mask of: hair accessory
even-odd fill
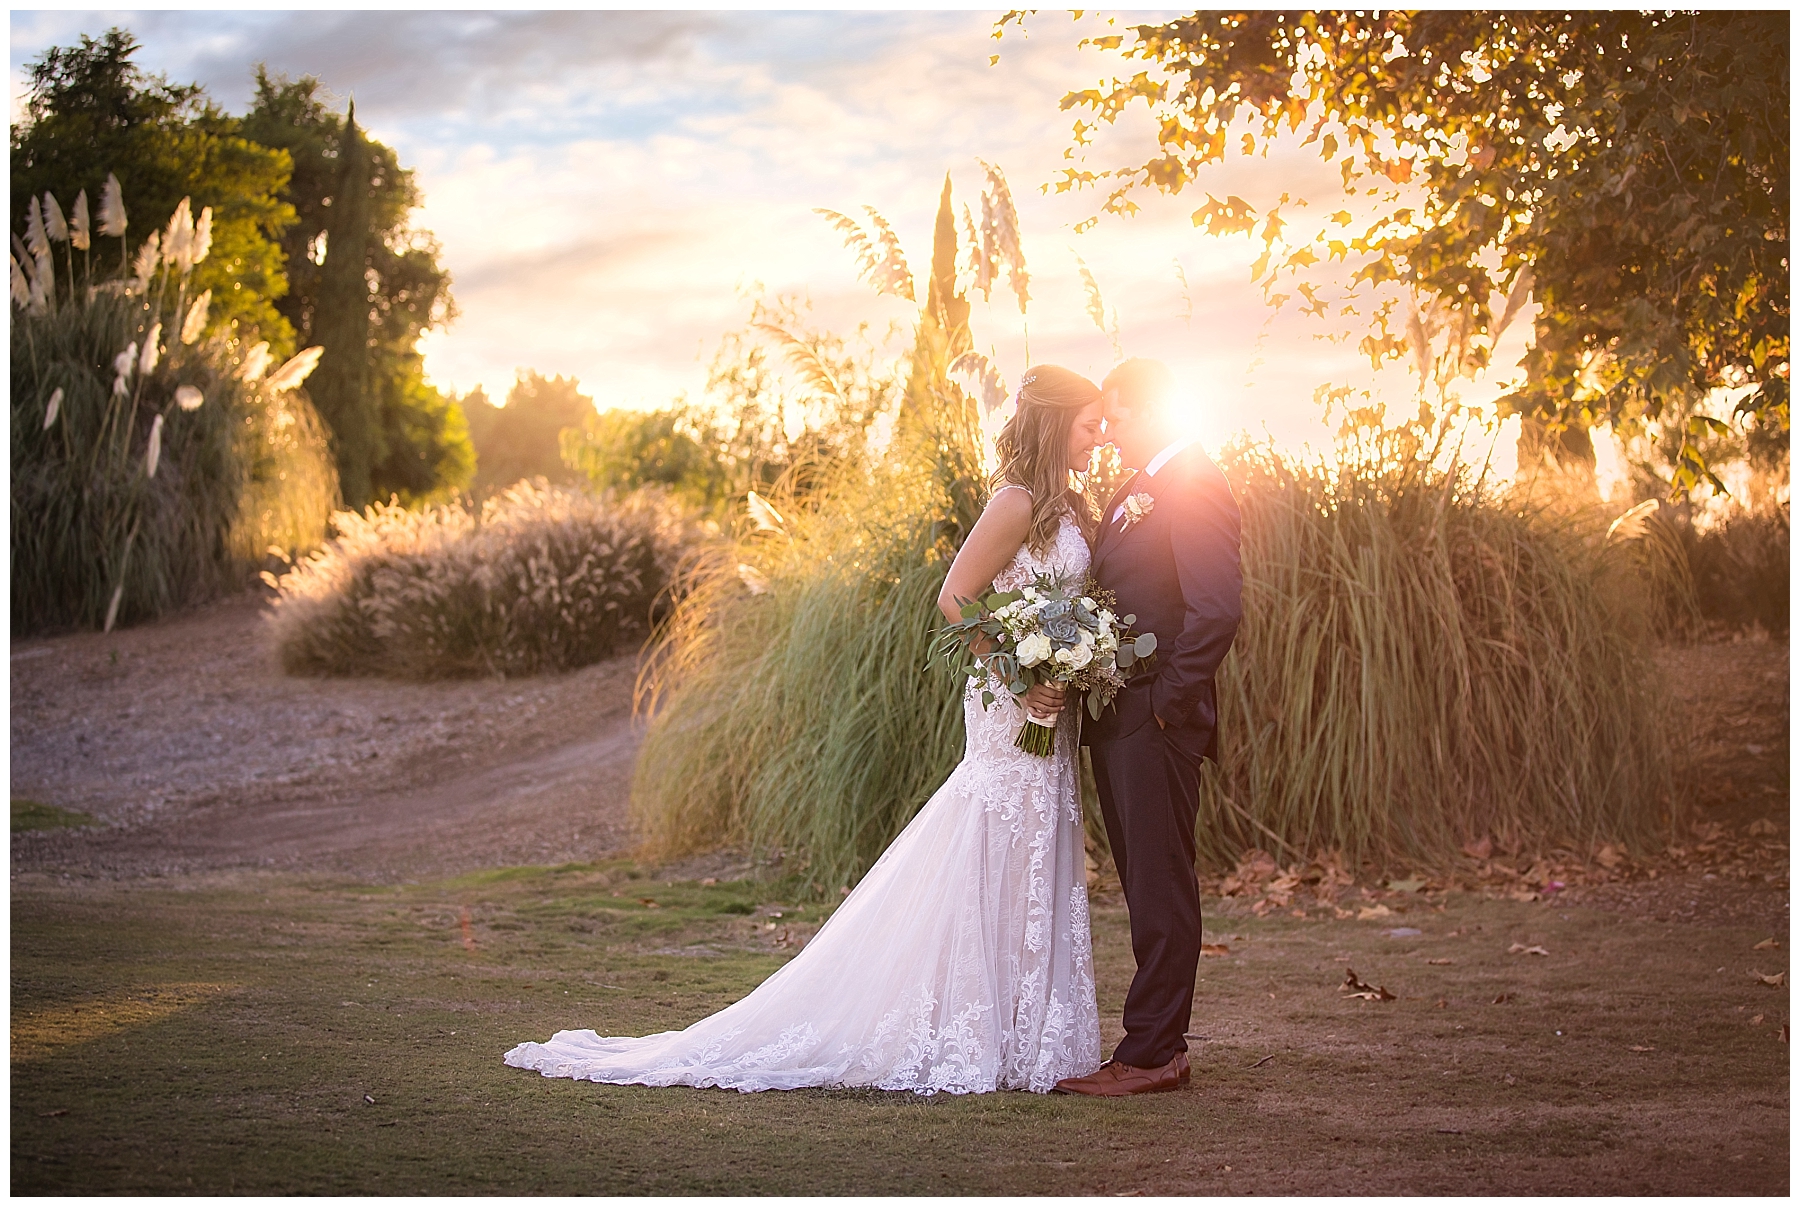
[[[1027,374],[1020,379],[1020,385],[1021,389],[1034,383],[1037,378],[1036,373]]]

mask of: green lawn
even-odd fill
[[[771,905],[753,884],[655,883],[627,863],[516,871],[396,888],[261,873],[194,883],[15,883],[12,906],[12,1190],[16,1193],[1269,1193],[1785,1193],[1788,1185],[1787,990],[1752,981],[1747,969],[1785,970],[1785,949],[1752,951],[1763,932],[1662,924],[1612,913],[1451,896],[1440,911],[1421,899],[1401,915],[1363,923],[1210,915],[1207,938],[1232,950],[1202,963],[1193,1087],[1184,1092],[1115,1102],[1018,1094],[927,1098],[862,1091],[763,1093],[613,1087],[544,1079],[500,1064],[505,1048],[571,1026],[629,1035],[683,1025],[741,996],[783,961],[821,913]],[[1131,966],[1123,909],[1099,904],[1094,913],[1102,1013],[1110,1045]],[[1343,998],[1345,968],[1400,995],[1390,1003]],[[1543,946],[1550,955],[1507,954],[1512,943]]]

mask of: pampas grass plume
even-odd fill
[[[141,247],[134,261],[133,268],[134,281],[133,286],[133,293],[141,293],[147,290],[149,281],[162,261],[162,253],[160,232],[153,231],[150,236]]]
[[[58,387],[52,394],[47,405],[45,418],[43,422],[43,430],[49,430],[57,418],[64,395],[63,387]]]
[[[128,347],[114,358],[115,380],[113,390],[115,395],[123,394],[135,370],[138,356],[139,346],[134,340]]]
[[[53,241],[64,242],[69,240],[70,232],[59,204],[51,193],[47,191],[43,198],[43,211],[45,227],[49,236]]]
[[[185,273],[191,269],[194,228],[189,197],[182,197],[169,221],[163,241],[166,257],[180,272]]]
[[[253,346],[245,353],[240,373],[243,380],[253,382],[261,378],[266,371],[271,359],[268,342],[262,341]]]
[[[70,237],[74,247],[79,250],[87,250],[90,246],[89,217],[88,204],[84,189],[78,193],[72,209],[70,219]]]
[[[17,256],[11,256],[11,294],[13,303],[23,309],[29,309],[31,302],[31,286]]]
[[[122,190],[115,174],[109,173],[103,188],[99,211],[99,233],[108,237],[123,237],[129,224],[122,198]]]
[[[183,411],[192,411],[198,409],[204,402],[204,396],[200,390],[193,386],[184,384],[178,387],[174,396],[175,401]]]
[[[156,322],[152,327],[146,337],[139,359],[139,371],[143,374],[148,374],[154,370],[159,360],[160,354],[159,348],[162,329],[161,322]]]
[[[103,632],[109,633],[114,626],[122,599],[124,587],[122,583],[114,588],[105,619]]]
[[[198,264],[206,259],[210,249],[212,221],[212,210],[209,206],[202,208],[194,229],[192,244],[190,264]]]
[[[284,363],[267,380],[267,388],[273,392],[281,392],[294,389],[302,383],[316,367],[323,351],[322,346],[315,345],[301,351]]]
[[[153,418],[146,457],[146,470],[148,478],[154,478],[159,465],[164,424],[164,417],[160,413]]]
[[[759,530],[785,532],[786,521],[779,511],[756,491],[752,490],[747,493],[747,504],[749,516]]]
[[[49,253],[49,245],[42,213],[38,199],[34,196],[28,199],[25,243],[33,256],[40,259]]]
[[[209,308],[212,292],[209,288],[196,298],[183,322],[180,332],[180,340],[183,345],[193,345],[203,332],[208,319]]]

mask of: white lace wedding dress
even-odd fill
[[[546,1043],[525,1042],[505,1053],[506,1064],[551,1075],[611,1083],[735,1088],[742,1091],[839,1085],[960,1093],[1013,1089],[1047,1093],[1059,1079],[1091,1073],[1101,1062],[1088,913],[1073,713],[1064,717],[1050,758],[1021,752],[1013,744],[1024,714],[1004,690],[985,711],[973,682],[963,696],[967,739],[963,760],[805,948],[747,997],[683,1030],[635,1038],[602,1038],[592,1030],[560,1031]],[[1024,585],[1037,573],[1085,574],[1090,554],[1078,528],[1067,518],[1044,558],[1023,547],[995,582],[1001,590]]]

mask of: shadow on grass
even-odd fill
[[[507,1047],[569,1027],[636,1035],[685,1025],[745,995],[805,941],[830,908],[768,900],[760,884],[672,882],[618,862],[493,872],[395,888],[262,873],[197,882],[15,883],[13,898],[12,1190],[17,1193],[1213,1193],[1784,1193],[1788,1184],[1786,994],[1746,975],[1785,968],[1785,950],[1752,950],[1766,935],[1739,927],[1671,926],[1614,914],[1453,896],[1378,924],[1209,915],[1208,939],[1230,953],[1203,961],[1196,1002],[1194,1086],[1180,1093],[1109,1102],[1008,1093],[960,1098],[843,1089],[761,1093],[607,1086],[545,1079],[500,1064]],[[1110,1047],[1132,968],[1124,910],[1101,901],[1093,909],[1101,1011]],[[1400,995],[1392,1003],[1346,999],[1338,993],[1347,967]],[[1515,943],[1550,955],[1508,954]]]

